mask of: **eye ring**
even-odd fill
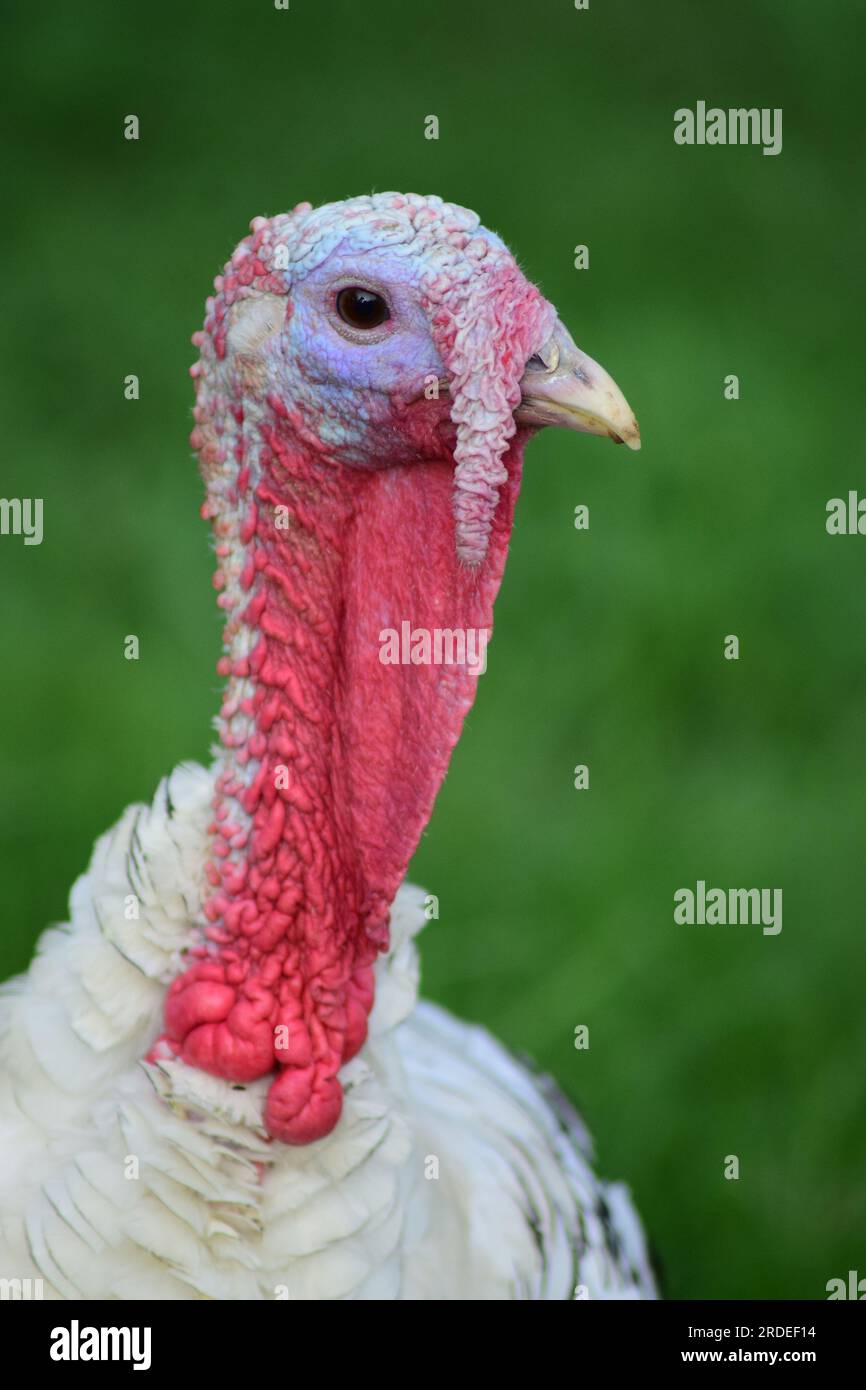
[[[358,285],[343,287],[336,295],[335,306],[339,317],[352,329],[363,331],[379,327],[391,317],[389,306],[384,297],[377,292]]]

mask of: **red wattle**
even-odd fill
[[[263,386],[267,370],[251,353],[232,354],[230,313],[248,285],[269,296],[285,295],[286,280],[257,258],[268,228],[262,223],[249,240],[250,255],[219,279],[201,342],[194,439],[210,494],[203,512],[214,525],[226,650],[217,668],[228,683],[219,723],[223,752],[216,784],[200,947],[195,959],[167,990],[164,1037],[151,1050],[156,1059],[162,1042],[191,1065],[240,1085],[273,1074],[263,1117],[270,1135],[288,1144],[307,1144],[331,1131],[343,1107],[338,1070],[363,1047],[374,998],[374,961],[388,943],[389,910],[431,810],[478,685],[478,674],[463,665],[385,664],[380,657],[382,628],[490,632],[520,481],[524,433],[515,434],[501,460],[502,478],[479,519],[471,509],[477,481],[467,468],[459,526],[485,543],[477,566],[462,563],[455,548],[453,429],[446,403],[393,401],[391,419],[379,423],[383,438],[405,441],[411,462],[367,469],[334,462],[313,420]],[[432,325],[445,361],[453,319],[442,310]]]

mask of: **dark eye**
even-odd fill
[[[357,329],[370,329],[378,326],[390,318],[390,311],[387,303],[382,296],[372,291],[356,286],[343,288],[338,294],[336,301],[337,311],[344,322]]]

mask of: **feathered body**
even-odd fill
[[[30,973],[4,987],[0,1017],[0,1277],[37,1277],[59,1298],[541,1298],[653,1296],[639,1226],[621,1189],[603,1187],[590,1173],[587,1140],[569,1107],[486,1035],[417,1000],[416,933],[424,921],[419,892],[401,883],[476,690],[477,674],[466,661],[384,663],[381,637],[408,619],[415,628],[489,634],[520,482],[523,448],[533,427],[559,422],[638,443],[632,415],[610,378],[575,348],[552,309],[475,215],[434,198],[384,194],[256,222],[217,282],[199,345],[195,434],[219,562],[215,581],[226,616],[218,756],[211,772],[184,765],[161,788],[152,808],[130,807],[72,891],[70,925],[45,933]]]
[[[176,1061],[140,1061],[161,1024],[166,982],[175,976],[191,943],[205,888],[202,872],[214,789],[212,774],[184,765],[161,786],[152,807],[134,806],[97,845],[90,869],[72,889],[70,925],[45,932],[29,975],[4,987],[0,1000],[0,1112],[3,1128],[0,1187],[4,1195],[0,1275],[43,1279],[46,1298],[375,1299],[570,1299],[583,1285],[591,1297],[647,1297],[653,1290],[639,1227],[622,1188],[604,1186],[592,1174],[588,1141],[572,1113],[485,1032],[417,999],[418,961],[414,936],[425,923],[421,891],[405,885],[393,905],[390,947],[376,965],[376,995],[367,1044],[341,1075],[346,1100],[340,1124],[325,1139],[299,1148],[270,1141],[262,1120],[267,1079],[242,1087]],[[138,921],[125,916],[132,898],[140,905]]]

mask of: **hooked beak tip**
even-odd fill
[[[632,451],[640,451],[641,447],[641,439],[638,425],[636,420],[632,420],[632,427],[626,435],[622,435],[611,431],[609,436],[615,444],[625,444]]]
[[[517,422],[536,426],[555,425],[610,438],[636,452],[641,447],[640,432],[635,416],[618,386],[601,366],[576,346],[562,323],[557,320],[551,340],[529,362],[521,382],[522,401],[515,412]]]

